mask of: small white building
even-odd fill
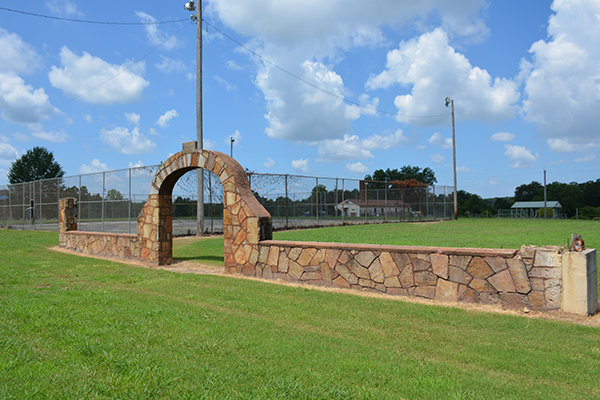
[[[365,216],[365,211],[368,216],[405,216],[412,212],[412,208],[407,204],[399,200],[387,200],[368,199],[365,203],[365,200],[347,199],[335,206],[338,211],[345,216],[350,217],[354,217]]]

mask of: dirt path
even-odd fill
[[[335,292],[368,297],[445,307],[452,307],[472,311],[512,315],[533,318],[562,321],[590,327],[600,327],[600,313],[590,317],[586,317],[559,311],[538,312],[532,311],[505,310],[497,307],[477,304],[457,303],[441,303],[426,299],[411,297],[389,296],[389,295],[345,289],[321,287],[287,282],[279,280],[266,280],[238,275],[230,275],[225,275],[230,278],[256,280],[267,283],[298,287],[331,292]],[[166,266],[157,266],[130,260],[120,260],[77,253],[56,246],[48,248],[54,251],[126,264],[133,266],[152,269],[160,269],[172,272],[181,273],[220,275],[224,275],[224,266],[213,266],[194,261],[174,260],[173,264]],[[179,241],[198,240],[197,238],[180,238]]]

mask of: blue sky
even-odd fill
[[[203,5],[204,28],[203,55],[204,147],[229,153],[231,136],[235,138],[234,157],[246,168],[256,172],[300,174],[327,177],[360,178],[374,170],[414,165],[433,168],[440,185],[452,185],[451,116],[443,101],[447,96],[455,100],[458,188],[487,197],[512,196],[517,185],[542,180],[545,167],[549,181],[580,182],[599,179],[600,119],[600,0],[513,1],[447,0],[298,1],[286,0],[204,0]],[[51,150],[68,175],[157,164],[182,149],[180,143],[196,139],[196,26],[190,23],[183,1],[103,2],[51,0],[26,2],[2,1],[0,7],[54,17],[109,22],[185,21],[158,25],[122,25],[73,22],[0,10],[0,184],[7,183],[6,172],[15,159],[36,145]]]

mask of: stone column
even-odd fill
[[[588,249],[580,252],[568,251],[562,254],[563,295],[562,304],[562,309],[564,311],[586,316],[595,314],[598,310],[597,266],[597,260],[596,249]]]
[[[62,235],[68,231],[77,230],[77,214],[78,210],[76,198],[69,197],[67,198],[63,198],[59,200],[59,231]]]

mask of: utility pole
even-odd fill
[[[446,97],[445,102],[446,107],[451,104],[452,124],[452,133],[453,155],[453,161],[454,183],[454,219],[457,220],[458,218],[457,195],[457,179],[456,156],[455,132],[454,102],[448,97]]]
[[[544,167],[544,219],[547,219],[547,199],[546,182],[546,170]]]
[[[197,7],[193,1],[189,1],[183,7],[189,11],[197,11],[197,14],[190,17],[195,20],[197,27],[197,84],[196,103],[197,121],[197,143],[198,149],[203,149],[203,129],[202,96],[202,2],[199,0]],[[200,167],[197,171],[197,236],[202,236],[204,232],[204,170]]]
[[[233,159],[233,147],[235,140],[232,136],[230,139],[231,141],[230,155]]]

